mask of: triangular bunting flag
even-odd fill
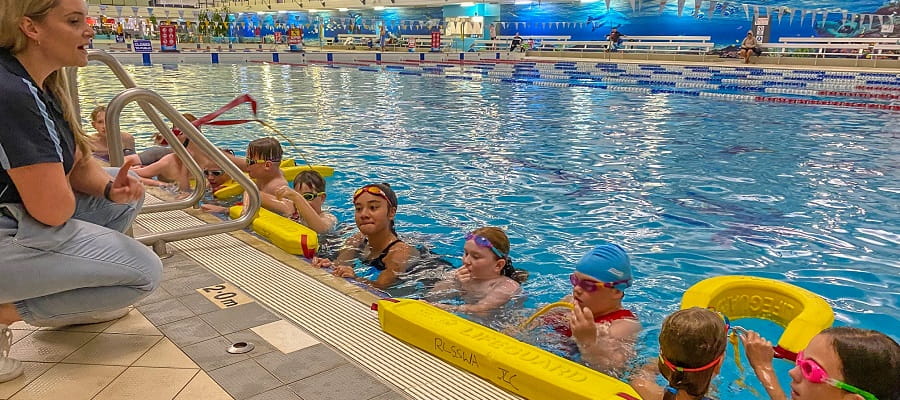
[[[121,17],[123,9],[123,6],[115,6],[116,10],[118,16]]]
[[[711,0],[710,3],[707,13],[707,18],[712,18],[714,14],[717,5],[717,1],[715,0]]]
[[[179,15],[179,18],[183,19],[184,17],[184,10],[180,9],[177,11]]]
[[[635,7],[636,7],[636,0],[629,0],[630,5],[633,11],[637,11]]]
[[[800,24],[801,28],[803,26],[803,22],[805,19],[805,18],[809,12],[809,11],[804,9],[804,10],[801,11]]]
[[[148,7],[147,9],[148,13],[148,16],[153,16],[153,11],[155,10],[151,7]]]
[[[696,17],[694,18],[699,17],[702,0],[694,0],[694,15]]]
[[[753,11],[753,21],[754,21],[759,18],[759,6],[754,6]]]
[[[815,25],[816,17],[818,13],[818,11],[814,11],[812,12],[811,25],[814,29],[815,27]]]
[[[610,6],[611,0],[605,0],[606,7],[607,13],[610,10]]]
[[[848,13],[845,9],[843,12],[842,10],[842,24],[846,23],[848,17]],[[852,15],[851,13],[851,17],[852,19]]]
[[[131,7],[133,14],[131,15],[137,16],[138,14],[139,7],[133,6],[135,7]]]
[[[778,9],[777,12],[778,23],[781,24],[781,21],[783,16],[786,11],[786,9],[785,9],[781,8],[783,9]]]
[[[659,13],[662,14],[666,5],[667,1],[668,0],[660,0],[659,9]]]
[[[687,0],[677,0],[677,16],[681,17],[683,12],[684,5],[686,1]]]

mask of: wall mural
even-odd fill
[[[866,12],[856,13],[828,11],[824,9],[793,9],[785,7],[760,6],[724,1],[702,1],[685,3],[685,1],[635,0],[633,9],[629,4],[613,4],[608,10],[605,2],[583,3],[534,3],[527,5],[502,5],[499,25],[501,35],[513,35],[517,32],[523,35],[569,35],[574,40],[604,40],[612,27],[627,35],[672,35],[711,36],[716,45],[723,46],[739,43],[750,28],[756,16],[771,16],[771,41],[775,42],[780,37],[900,37],[900,2],[894,1]],[[891,25],[892,18],[895,25],[889,32],[882,32],[882,27]]]
[[[871,2],[855,3],[854,12],[833,8],[814,8],[806,9],[712,0],[615,0],[608,6],[603,0],[589,3],[541,3],[536,1],[526,5],[505,4],[500,6],[500,14],[496,25],[499,35],[535,35],[570,36],[572,40],[604,40],[613,26],[626,35],[667,35],[710,36],[719,48],[740,43],[756,16],[769,16],[771,21],[770,41],[775,42],[781,37],[900,37],[900,0],[892,0],[879,6]],[[305,38],[334,37],[340,34],[375,34],[383,23],[392,36],[425,35],[444,23],[444,10],[439,7],[389,8],[383,10],[368,10],[272,13],[241,13],[228,15],[229,35],[247,37],[271,35],[276,31],[285,34],[289,27],[301,27]],[[861,8],[870,3],[872,9]]]

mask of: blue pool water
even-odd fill
[[[637,281],[627,292],[626,303],[639,314],[646,329],[641,339],[644,355],[652,355],[662,317],[677,309],[682,291],[704,278],[727,274],[753,275],[787,281],[823,295],[836,311],[837,324],[879,329],[900,338],[900,261],[898,217],[900,201],[900,120],[897,113],[874,110],[732,102],[719,99],[618,92],[582,87],[547,87],[510,83],[494,83],[332,68],[265,65],[217,66],[191,65],[174,68],[128,67],[138,83],[162,93],[178,110],[202,116],[242,93],[250,93],[260,102],[261,116],[292,137],[301,149],[285,148],[290,155],[302,150],[313,163],[333,165],[337,173],[329,182],[327,203],[346,225],[354,223],[349,198],[354,189],[366,183],[388,181],[399,193],[398,232],[427,241],[438,254],[459,255],[463,233],[483,225],[502,226],[511,238],[514,264],[529,271],[527,307],[532,308],[557,300],[571,290],[566,277],[582,253],[605,240],[619,243],[631,253]],[[113,75],[99,67],[89,67],[80,73],[84,114],[98,101],[106,104],[119,89],[107,83]],[[254,137],[269,134],[259,126],[207,127],[204,132],[217,145],[241,149]],[[152,127],[132,104],[126,110],[122,125],[147,145]],[[721,398],[747,398],[753,395],[730,383],[738,373],[730,360],[719,383]],[[774,340],[780,332],[771,326],[756,324]]]

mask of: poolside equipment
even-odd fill
[[[708,308],[723,314],[732,320],[747,318],[756,318],[772,321],[785,328],[774,349],[776,357],[795,360],[797,353],[805,348],[813,337],[834,323],[834,311],[823,298],[808,290],[783,282],[771,279],[746,276],[721,276],[706,279],[690,287],[683,295],[681,308],[699,307]]]
[[[519,329],[527,330],[534,320],[543,315],[554,309],[562,307],[571,310],[574,308],[574,304],[570,302],[566,301],[561,301],[552,303],[545,306],[540,309],[522,323],[519,325]]]
[[[308,170],[314,170],[324,177],[328,177],[333,175],[334,171],[333,167],[322,165],[296,165],[295,160],[291,159],[281,161],[280,167],[285,178],[289,182],[293,180],[300,172]],[[243,194],[244,188],[235,182],[231,182],[222,186],[222,187],[214,192],[214,196],[218,199],[227,199]]]
[[[510,392],[528,399],[562,399],[570,400],[583,399],[608,400],[639,399],[637,392],[625,383],[587,367],[563,358],[476,323],[467,320],[422,301],[406,299],[382,299],[372,306],[377,310],[382,329],[389,334],[411,345],[419,348],[445,361],[479,376]]]
[[[311,229],[292,220],[262,208],[260,208],[251,225],[253,231],[266,239],[279,248],[291,254],[298,255],[311,259],[315,255],[319,245],[317,233]],[[229,208],[230,218],[236,218],[240,216],[243,208],[242,206],[233,206]]]

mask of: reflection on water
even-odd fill
[[[531,271],[526,304],[530,309],[557,300],[570,290],[566,277],[581,254],[602,241],[616,241],[630,251],[638,280],[626,294],[626,303],[637,311],[647,328],[642,345],[653,349],[660,320],[677,307],[681,292],[703,278],[725,274],[746,274],[785,280],[822,294],[836,310],[838,323],[885,330],[897,339],[900,313],[900,260],[898,124],[897,115],[875,111],[735,103],[703,99],[611,92],[586,88],[560,88],[476,82],[327,68],[260,65],[233,66],[129,67],[139,84],[152,87],[182,111],[201,115],[217,108],[237,95],[248,92],[260,101],[261,116],[295,139],[300,148],[285,148],[290,155],[302,152],[315,163],[332,164],[338,172],[329,182],[327,203],[345,224],[352,224],[351,191],[368,182],[390,182],[400,196],[398,231],[429,241],[436,252],[457,257],[464,233],[479,226],[498,225],[509,232],[515,266]],[[82,103],[107,102],[117,91],[107,85],[112,74],[91,66],[80,75]],[[259,126],[209,127],[203,132],[218,145],[241,149],[251,138],[268,134]],[[143,121],[135,105],[127,107],[122,124],[147,145],[151,126]]]

